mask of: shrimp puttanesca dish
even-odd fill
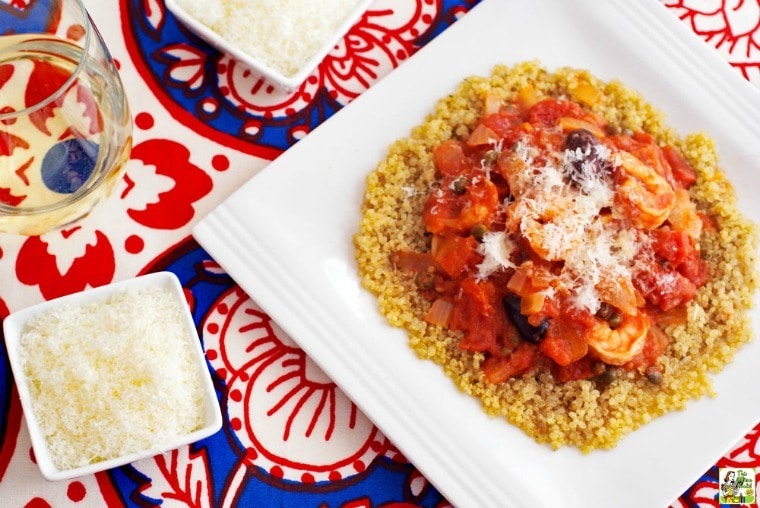
[[[483,114],[467,138],[442,142],[432,152],[438,179],[425,204],[423,217],[431,248],[425,251],[400,250],[392,253],[392,262],[398,269],[415,273],[419,288],[433,302],[426,316],[427,322],[463,332],[460,348],[487,355],[483,367],[487,380],[497,383],[537,368],[551,368],[560,381],[604,376],[610,366],[640,372],[653,382],[659,382],[663,372],[657,360],[669,342],[657,322],[686,318],[685,308],[710,275],[700,255],[699,238],[710,219],[697,211],[687,191],[696,181],[695,171],[673,146],[660,146],[645,132],[621,133],[573,100],[540,96],[528,85],[509,103],[485,96]]]
[[[452,94],[438,100],[432,113],[406,137],[398,139],[368,177],[359,229],[353,238],[362,285],[377,296],[379,310],[391,324],[407,331],[409,346],[420,358],[434,360],[464,393],[480,398],[486,414],[502,416],[542,444],[578,446],[583,452],[612,447],[626,434],[666,412],[685,408],[688,401],[713,393],[711,376],[723,368],[753,335],[749,312],[757,286],[756,226],[740,212],[735,192],[719,164],[715,142],[704,133],[679,135],[665,123],[663,114],[618,80],[603,82],[584,69],[561,68],[551,72],[534,62],[495,67],[492,76],[466,78]]]

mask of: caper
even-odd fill
[[[607,322],[611,329],[614,329],[618,327],[622,324],[622,314],[618,311],[611,305],[605,302],[602,302],[599,309],[595,315],[598,318]]]
[[[645,373],[647,380],[653,384],[657,385],[661,384],[663,377],[662,367],[656,365],[652,365],[646,369]]]
[[[496,150],[489,150],[484,154],[483,158],[484,162],[488,164],[492,164],[496,162],[500,153]]]
[[[433,268],[432,270],[424,271],[419,272],[415,277],[415,281],[418,288],[422,290],[427,290],[435,288],[436,276],[435,271]]]
[[[619,327],[622,323],[623,318],[621,313],[614,311],[607,320],[610,327],[613,330]]]
[[[607,365],[603,362],[601,361],[597,361],[592,364],[591,368],[592,372],[595,376],[598,376],[602,374],[607,370]]]
[[[614,313],[614,307],[609,304],[605,302],[602,302],[599,309],[596,314],[596,317],[605,321],[609,320],[610,316]]]
[[[607,366],[604,371],[604,372],[597,376],[597,380],[601,385],[606,386],[614,382],[617,376],[617,369],[612,367]]]
[[[451,182],[450,188],[453,192],[458,195],[464,194],[466,190],[466,179],[464,176],[460,176]]]
[[[479,241],[489,232],[488,227],[482,224],[477,224],[472,227],[470,232],[473,237]]]

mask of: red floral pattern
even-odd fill
[[[428,2],[407,4],[414,9],[408,10],[394,6],[392,2],[378,1],[371,7],[346,36],[337,44],[311,76],[295,92],[287,92],[271,85],[265,79],[229,57],[225,57],[219,62],[218,71],[219,87],[226,99],[241,111],[276,117],[291,115],[307,107],[322,89],[326,89],[331,97],[343,105],[347,104],[387,73],[399,65],[416,51],[415,41],[440,11],[440,2]]]
[[[73,249],[75,243],[79,244],[76,248],[83,247],[82,255],[74,258],[67,267],[62,268],[59,263],[60,259],[50,250],[54,247],[42,237],[31,237],[25,241],[18,252],[16,272],[19,282],[31,286],[38,286],[43,297],[47,300],[86,289],[103,285],[112,281],[115,270],[114,252],[108,237],[101,231],[94,231],[94,239],[91,243],[85,238],[86,232],[82,227],[75,226],[45,236],[65,244]]]
[[[185,146],[174,141],[153,139],[134,146],[131,160],[140,162],[144,165],[139,173],[133,166],[129,169],[125,180],[127,185],[121,197],[126,198],[131,193],[146,190],[164,189],[147,202],[139,209],[133,207],[127,208],[127,215],[137,223],[151,228],[170,230],[180,229],[189,224],[196,215],[195,203],[209,194],[213,188],[212,179],[204,170],[190,162],[190,150]],[[149,177],[141,173],[153,167],[154,171]],[[156,183],[160,179],[164,180],[167,184]]]
[[[192,92],[199,89],[203,86],[206,79],[205,67],[207,63],[207,54],[197,48],[187,44],[177,44],[166,47],[162,54],[162,58],[170,61],[169,71],[166,82],[181,82],[186,83],[187,89]]]
[[[760,86],[760,4],[755,0],[661,0],[669,9],[691,28],[693,32],[716,50],[751,83]]]
[[[223,403],[244,457],[240,465],[254,464],[280,478],[308,483],[339,480],[364,471],[365,467],[389,446],[385,437],[360,413],[358,409],[258,307],[240,289],[236,288],[218,301],[204,324],[205,346],[210,363],[225,385],[225,398]],[[334,446],[337,440],[342,446]]]
[[[140,490],[141,494],[153,499],[161,499],[174,501],[188,508],[210,508],[214,507],[211,477],[208,457],[205,448],[197,452],[193,452],[189,446],[155,457],[155,463],[158,474],[152,473],[152,481]]]
[[[760,469],[760,423],[755,428],[748,433],[728,454],[718,461],[718,467],[735,467],[739,468],[746,467],[750,468],[755,467]]]

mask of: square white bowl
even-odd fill
[[[3,329],[10,365],[13,372],[35,455],[37,464],[45,478],[52,481],[68,479],[91,474],[157,455],[203,439],[217,432],[222,426],[221,412],[205,357],[193,319],[184,297],[183,289],[176,275],[170,272],[157,272],[61,297],[38,304],[10,314],[3,322]],[[201,379],[203,394],[203,426],[190,433],[179,435],[165,441],[155,443],[148,448],[137,452],[66,470],[59,469],[54,465],[37,417],[33,409],[29,386],[20,357],[21,338],[31,318],[50,309],[64,305],[80,306],[105,301],[112,295],[126,290],[139,290],[149,288],[167,289],[180,304],[182,311],[182,325]]]
[[[337,43],[357,21],[361,17],[373,0],[361,0],[327,40],[305,63],[298,72],[291,76],[287,76],[263,62],[257,59],[213,30],[191,15],[174,0],[165,0],[166,7],[178,20],[210,45],[220,51],[228,54],[281,86],[287,91],[293,91],[307,78]]]

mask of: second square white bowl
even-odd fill
[[[203,439],[217,432],[222,426],[221,412],[205,357],[181,284],[172,272],[158,272],[73,294],[52,300],[12,313],[2,323],[9,360],[17,386],[20,399],[29,431],[36,460],[42,474],[47,480],[61,480],[90,474],[123,465],[159,454]],[[55,464],[32,399],[32,392],[27,372],[24,366],[22,337],[29,329],[30,320],[41,314],[63,306],[79,307],[105,302],[118,293],[148,289],[157,288],[165,290],[179,304],[181,333],[187,341],[187,348],[192,358],[194,372],[188,375],[199,380],[202,393],[202,407],[197,408],[203,423],[191,432],[166,437],[140,450],[116,457],[108,457],[103,460],[68,469],[59,469]],[[102,372],[93,378],[82,377],[87,380],[77,384],[75,390],[89,382],[105,383]],[[162,368],[160,356],[148,370]],[[51,372],[63,379],[71,379],[70,373]],[[56,341],[56,334],[51,333],[45,335],[45,340]],[[98,403],[107,404],[112,401],[102,400]],[[69,329],[57,333],[72,333]],[[81,333],[87,333],[91,330],[82,330]]]

